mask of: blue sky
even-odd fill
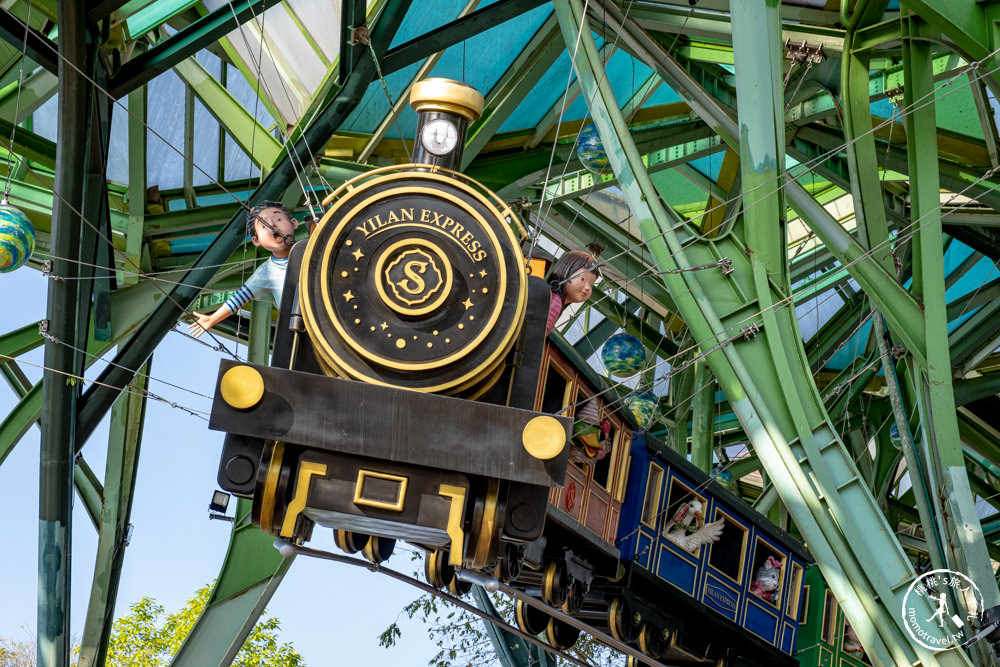
[[[223,435],[207,429],[207,422],[152,399],[148,403],[132,519],[135,529],[126,553],[115,618],[144,595],[152,596],[169,611],[176,611],[200,587],[216,578],[228,545],[230,523],[207,519],[207,506],[213,490]],[[403,606],[420,594],[416,589],[360,568],[298,557],[267,609],[282,622],[281,640],[291,642],[311,666],[350,664],[425,664],[437,651],[421,623],[401,617],[402,639],[390,652],[378,646],[378,635],[396,618]],[[23,639],[33,637],[36,624],[39,429],[34,426],[0,467],[0,507],[5,508],[6,535],[3,563],[7,574],[0,583],[0,636]],[[211,396],[221,354],[176,333],[169,333],[154,354],[151,376]],[[44,318],[48,282],[39,272],[24,268],[1,275],[2,333]],[[97,533],[77,496],[73,516],[72,593],[72,632],[77,641],[82,635],[96,553]],[[101,480],[104,476],[107,428],[106,420],[83,449],[84,457]],[[149,390],[179,404],[206,411],[211,408],[208,399],[153,381]],[[330,531],[318,527],[309,546],[336,551]],[[0,415],[5,416],[16,402],[15,394],[0,382]],[[408,552],[397,553],[387,566],[408,573],[413,569]],[[41,370],[23,363],[22,369],[34,383],[41,377]],[[22,357],[23,361],[42,365],[42,348]]]

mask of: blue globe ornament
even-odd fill
[[[658,406],[658,400],[654,393],[649,390],[634,393],[629,402],[629,409],[640,427],[645,427],[651,422],[656,410]]]
[[[733,491],[734,483],[733,475],[729,469],[721,465],[716,465],[709,475],[724,487]]]
[[[610,337],[602,347],[601,358],[607,372],[617,377],[629,377],[634,375],[642,369],[646,359],[646,351],[639,339],[629,334],[619,333]]]
[[[610,165],[607,152],[604,148],[595,124],[591,122],[584,127],[579,136],[577,147],[577,155],[584,167],[589,171],[598,175],[609,173]]]
[[[35,245],[35,230],[26,215],[18,209],[10,205],[4,200],[0,205],[0,272],[12,272],[25,264],[32,253]]]
[[[889,434],[889,438],[890,442],[894,448],[901,451],[902,449],[902,438],[899,431],[897,426],[894,422],[890,428]]]

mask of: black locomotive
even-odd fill
[[[467,123],[481,112],[482,96],[462,83],[432,78],[415,87],[411,100],[419,114],[417,164],[375,170],[345,184],[323,203],[330,207],[309,240],[291,251],[271,366],[223,362],[209,427],[227,432],[219,473],[221,487],[253,501],[253,521],[264,531],[298,542],[308,539],[315,524],[334,528],[338,546],[377,561],[387,558],[395,539],[410,540],[433,550],[433,579],[444,586],[450,584],[456,567],[479,569],[495,564],[502,544],[532,541],[542,533],[548,490],[564,483],[571,419],[531,410],[544,343],[549,291],[543,280],[527,276],[511,209],[488,190],[448,168],[458,163]]]

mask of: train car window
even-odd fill
[[[784,570],[784,558],[782,554],[758,537],[755,545],[753,562],[750,575],[751,579],[750,592],[762,600],[769,603],[779,609],[783,593],[782,586]]]
[[[664,470],[655,464],[651,462],[647,482],[641,516],[641,524],[655,529],[655,525],[660,503],[660,491],[664,474]]]
[[[704,525],[708,502],[705,497],[695,493],[694,490],[676,478],[672,478],[670,483],[666,509],[663,513],[666,520],[663,532],[664,536],[669,538],[672,531],[682,531],[689,534],[696,532]],[[698,546],[692,554],[697,558],[701,556],[701,546]]]
[[[742,583],[743,575],[743,570],[742,566],[745,561],[748,531],[723,511],[716,507],[714,521],[723,520],[723,531],[718,541],[710,545],[709,562],[711,566],[737,583]]]
[[[550,358],[545,378],[545,383],[542,396],[541,412],[553,414],[559,412],[565,407],[569,405],[572,394],[572,376],[564,371],[554,360]],[[572,416],[573,410],[567,410],[563,415]]]
[[[828,589],[825,594],[823,617],[823,624],[821,630],[821,638],[825,643],[833,645],[834,641],[837,612],[837,602],[833,594]]]
[[[621,463],[619,467],[618,482],[615,491],[615,499],[619,502],[624,502],[627,485],[628,476],[632,458],[630,453],[631,433],[624,429],[620,433],[618,445],[624,450],[621,456]]]
[[[810,595],[811,585],[806,585],[803,587],[801,608],[802,612],[798,622],[800,626],[807,624],[810,599]]]
[[[803,570],[802,566],[793,562],[791,565],[791,573],[787,598],[785,613],[787,617],[794,621],[798,618],[800,606],[800,590],[802,586]]]
[[[607,438],[610,449],[602,459],[599,459],[594,462],[593,480],[611,493],[611,485],[615,478],[611,474],[617,453],[617,437],[619,429],[615,423],[611,421],[612,425]]]

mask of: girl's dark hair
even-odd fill
[[[564,288],[565,283],[581,274],[592,273],[598,278],[600,277],[599,264],[593,256],[583,251],[577,250],[572,250],[566,252],[551,268],[548,281],[552,291],[561,297],[565,297]]]
[[[280,202],[265,200],[252,207],[247,214],[247,233],[253,238],[257,237],[255,224],[260,212],[268,208],[277,208],[291,220],[292,216],[291,212]]]

